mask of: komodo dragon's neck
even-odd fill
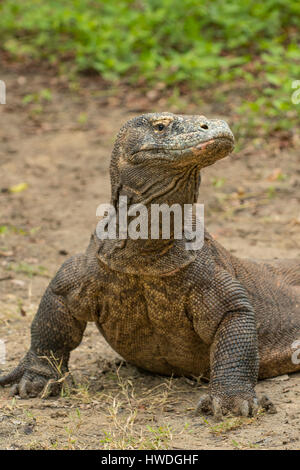
[[[186,241],[182,231],[182,239],[175,239],[173,227],[171,223],[170,235],[169,239],[152,239],[150,231],[151,211],[154,204],[160,205],[165,204],[169,207],[175,204],[180,206],[183,217],[186,204],[193,205],[197,199],[200,182],[200,171],[195,165],[193,168],[186,168],[176,172],[162,171],[158,178],[147,182],[141,191],[132,191],[129,187],[123,186],[119,188],[117,200],[115,206],[118,222],[120,213],[119,201],[127,200],[128,208],[134,204],[142,204],[147,208],[149,227],[148,239],[105,240],[101,245],[99,253],[99,258],[112,269],[133,274],[156,275],[171,275],[194,261],[196,254],[193,250],[187,250],[185,246]],[[160,216],[158,221],[160,237],[162,230],[162,219]],[[117,223],[117,234],[119,227]]]

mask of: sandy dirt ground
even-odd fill
[[[118,96],[94,77],[84,78],[80,82],[37,68],[28,69],[11,66],[0,68],[0,77],[7,84],[7,104],[0,107],[0,337],[6,344],[6,363],[0,366],[6,372],[17,364],[29,346],[30,336],[29,327],[42,294],[50,279],[67,257],[85,249],[96,223],[96,208],[100,203],[109,202],[110,189],[108,168],[113,142],[120,125],[130,117],[146,111],[167,110],[222,116],[235,126],[239,123],[233,106],[213,105],[213,93],[201,106],[184,104],[165,98],[162,90],[146,94],[132,90],[124,91]],[[277,406],[277,414],[260,413],[256,418],[227,417],[219,424],[210,417],[195,416],[195,406],[208,385],[186,378],[168,378],[148,374],[122,361],[99,334],[94,325],[90,323],[81,345],[72,355],[70,367],[76,383],[76,388],[57,398],[23,400],[9,397],[9,389],[0,389],[0,449],[299,449],[300,429],[300,374],[288,375],[260,382],[257,387],[258,394],[267,393]],[[300,202],[299,131],[262,137],[258,134],[246,139],[240,134],[236,134],[237,150],[232,156],[203,171],[199,202],[205,202],[206,227],[225,247],[242,257],[261,258],[296,257],[300,255]]]

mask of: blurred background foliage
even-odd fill
[[[77,73],[94,71],[110,82],[122,82],[134,86],[142,84],[150,88],[160,83],[176,90],[182,87],[190,91],[211,89],[214,99],[223,100],[222,92],[226,84],[235,92],[236,110],[256,127],[260,126],[266,131],[291,128],[299,124],[299,106],[292,103],[292,82],[300,78],[300,53],[299,46],[300,0],[266,0],[262,2],[239,0],[77,0],[70,1],[17,0],[3,0],[0,5],[0,23],[1,47],[15,59],[26,57],[50,62],[54,65],[66,64]]]

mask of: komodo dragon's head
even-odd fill
[[[120,192],[130,196],[133,202],[142,202],[176,200],[173,193],[182,194],[178,202],[189,202],[197,197],[200,170],[227,156],[234,148],[234,137],[229,127],[225,121],[214,119],[210,120],[203,116],[177,115],[170,113],[151,113],[136,117],[127,122],[120,130],[113,150],[110,169],[111,173],[112,193],[112,200],[115,205]]]

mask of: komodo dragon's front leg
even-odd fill
[[[217,272],[209,289],[204,292],[202,307],[195,315],[195,328],[201,338],[210,343],[210,384],[209,395],[203,396],[198,405],[198,410],[214,414],[218,419],[223,413],[230,412],[247,416],[257,413],[258,405],[255,392],[255,386],[257,382],[259,366],[258,343],[255,317],[255,313],[248,299],[247,293],[239,282],[234,279],[225,271]],[[209,328],[202,327],[209,324]],[[196,306],[200,304],[196,302]]]
[[[39,395],[47,384],[47,394],[55,395],[59,393],[62,381],[58,381],[68,370],[68,363],[70,352],[80,344],[88,320],[92,320],[95,309],[95,297],[94,293],[95,281],[85,255],[77,255],[65,262],[49,285],[43,296],[31,327],[31,345],[30,349],[18,366],[9,374],[0,378],[0,386],[12,384],[11,395],[19,394],[22,398],[33,397]],[[84,292],[91,295],[83,296],[83,301],[80,294]]]
[[[211,369],[210,394],[202,398],[199,403],[198,408],[203,410],[212,412],[216,417],[220,417],[223,413],[230,412],[246,416],[255,415],[258,409],[258,403],[254,388],[257,382],[258,368],[258,353],[254,330],[249,331],[249,324],[251,321],[254,327],[254,321],[249,318],[248,312],[242,312],[230,313],[225,317],[217,331],[211,350]]]

